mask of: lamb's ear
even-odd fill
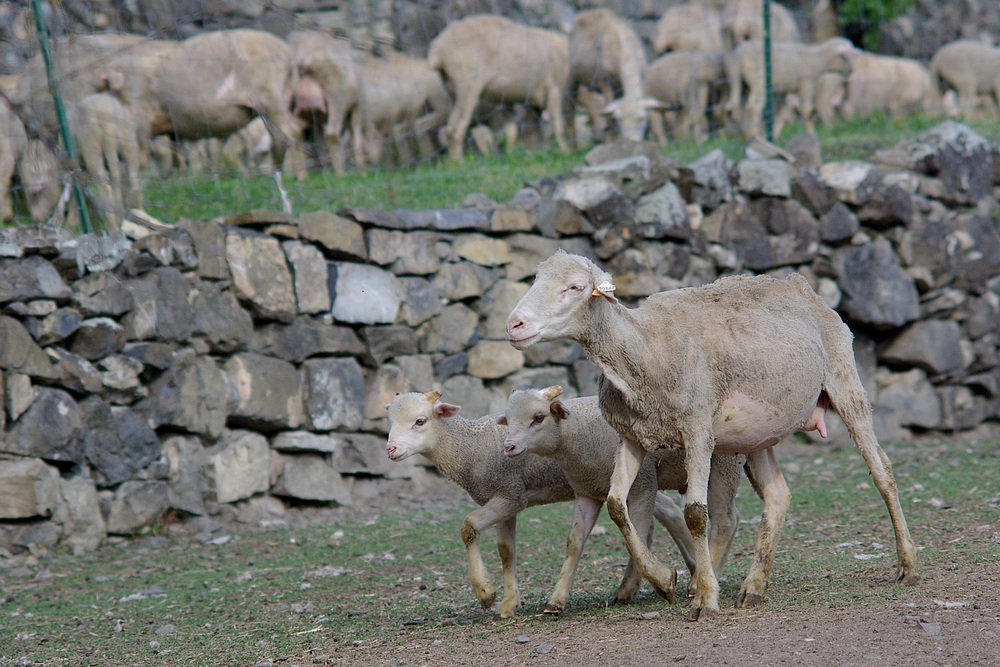
[[[435,414],[440,418],[448,418],[457,414],[461,410],[460,406],[439,402],[434,405]]]
[[[541,394],[543,398],[548,401],[551,401],[557,397],[563,392],[563,388],[559,385],[552,385],[541,390]]]
[[[500,415],[497,419],[497,424],[499,425],[506,426],[508,425],[508,421],[505,415]]]
[[[563,403],[559,401],[555,401],[550,406],[550,412],[556,420],[565,420],[570,416],[570,412]]]
[[[595,285],[591,296],[599,297],[603,297],[612,303],[617,303],[618,301],[614,293],[616,288],[612,281],[612,277],[610,273],[602,272],[595,281]]]

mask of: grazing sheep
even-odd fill
[[[644,79],[645,96],[658,100],[666,108],[680,106],[680,120],[674,123],[678,137],[693,137],[699,142],[705,139],[708,128],[707,113],[712,86],[725,78],[724,66],[725,58],[723,53],[707,53],[691,50],[669,52],[656,59],[647,67]],[[661,147],[666,145],[666,135],[663,125],[663,116],[674,114],[672,110],[664,110],[660,113],[655,112],[650,115],[650,124],[653,133]]]
[[[658,54],[666,52],[691,50],[709,53],[723,52],[722,26],[719,14],[697,2],[686,2],[669,8],[661,17],[657,23],[653,46],[654,52]]]
[[[838,116],[844,113],[844,104],[846,96],[846,77],[842,74],[834,72],[826,72],[817,78],[814,90],[814,107],[817,119],[826,126],[830,126]],[[783,103],[775,118],[774,135],[780,135],[783,128],[792,122],[801,114],[801,102],[798,95],[794,93],[785,94]]]
[[[427,58],[432,68],[438,69],[454,86],[455,101],[445,131],[450,159],[462,160],[465,136],[477,105],[480,101],[507,104],[525,102],[545,111],[551,122],[560,151],[568,151],[562,105],[569,78],[569,44],[565,35],[553,31],[525,26],[496,15],[474,15],[451,23],[432,41]]]
[[[929,66],[935,91],[943,83],[955,89],[958,95],[959,114],[966,119],[973,118],[983,107],[981,95],[985,95],[988,101],[987,105],[989,117],[996,117],[997,109],[993,102],[1000,106],[1000,48],[988,45],[972,40],[959,40],[941,46],[931,59]]]
[[[599,114],[614,116],[621,136],[638,141],[643,139],[647,128],[649,110],[663,106],[659,102],[644,96],[643,76],[647,63],[644,49],[641,40],[629,24],[609,9],[600,8],[580,12],[574,20],[569,37],[570,91],[582,99],[599,99],[608,103],[602,109],[588,108],[595,128],[600,132]],[[581,87],[599,91],[600,97],[594,98],[578,93]]]
[[[538,342],[566,339],[575,340],[603,371],[599,386],[600,407],[605,418],[622,436],[608,499],[609,514],[626,536],[632,530],[624,498],[648,452],[664,447],[686,450],[687,490],[684,515],[695,542],[697,592],[693,602],[693,620],[718,613],[718,587],[707,542],[707,502],[712,453],[745,453],[754,472],[751,481],[766,500],[752,566],[760,571],[742,585],[737,605],[759,603],[775,546],[790,496],[774,459],[773,446],[795,431],[817,430],[825,435],[825,410],[830,405],[840,414],[866,463],[889,512],[896,536],[898,579],[909,585],[919,582],[916,551],[903,514],[889,460],[875,438],[870,406],[856,370],[850,330],[797,273],[782,280],[764,276],[734,276],[704,286],[654,294],[634,309],[618,302],[610,276],[586,258],[559,251],[539,265],[535,281],[507,318],[507,336],[514,348],[524,349]],[[661,566],[649,554],[633,553],[643,577],[655,576]]]
[[[940,106],[936,88],[932,83],[929,69],[918,61],[908,58],[861,52],[851,59],[851,68],[846,80],[847,97],[842,112],[845,118],[850,119],[857,115],[866,116],[881,111],[893,118],[900,118],[912,113],[936,111]]]
[[[815,107],[815,89],[817,79],[826,72],[848,73],[850,68],[850,60],[858,50],[845,38],[832,38],[819,44],[805,44],[798,42],[780,42],[772,45],[772,90],[777,95],[795,94],[807,133],[814,133],[813,114]],[[763,43],[759,39],[742,43],[728,55],[727,66],[730,98],[726,106],[734,119],[741,119],[743,134],[748,138],[759,132],[765,100],[763,61]],[[746,108],[740,111],[742,94],[744,83],[748,89]]]
[[[508,426],[505,450],[511,458],[529,453],[554,459],[565,473],[577,497],[577,510],[583,509],[582,533],[570,536],[572,551],[581,552],[596,518],[610,491],[612,471],[620,438],[618,434],[602,417],[597,396],[556,401],[563,389],[559,386],[551,386],[544,389],[517,390],[510,395],[500,422]],[[628,505],[631,511],[633,499],[656,495],[656,517],[669,529],[691,573],[695,571],[692,538],[681,513],[671,499],[655,489],[683,490],[687,485],[683,451],[664,449],[647,458],[629,492]],[[711,520],[710,548],[714,571],[721,572],[738,528],[739,514],[734,502],[739,482],[741,456],[714,455],[708,503]],[[565,582],[567,588],[554,594],[546,611],[560,612],[572,582],[572,570]],[[643,549],[642,545],[634,543],[630,549]],[[576,566],[567,559],[566,566]],[[669,596],[672,592],[657,591]]]
[[[422,453],[440,472],[466,490],[480,507],[465,517],[461,532],[467,555],[469,575],[476,597],[487,611],[494,605],[497,592],[489,577],[482,559],[479,543],[480,533],[490,526],[497,525],[497,545],[504,576],[504,596],[498,608],[500,618],[511,618],[521,601],[516,579],[516,515],[527,507],[575,499],[573,489],[555,460],[528,456],[511,461],[502,451],[506,430],[498,423],[499,413],[470,421],[456,416],[460,407],[439,401],[441,393],[434,391],[423,394],[412,392],[397,395],[387,407],[390,426],[386,455],[395,462]],[[580,552],[568,548],[565,563],[550,604],[565,604],[565,596],[557,597],[556,593],[569,590]],[[626,603],[638,588],[640,579],[636,566],[631,560],[613,600]],[[638,528],[648,541],[652,536],[653,497],[649,496],[645,506],[640,501],[636,511]],[[576,508],[571,536],[582,534],[582,507]]]

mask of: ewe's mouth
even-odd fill
[[[526,347],[530,345],[538,338],[540,334],[536,333],[523,338],[518,339],[508,336],[508,339],[511,344],[516,347]]]

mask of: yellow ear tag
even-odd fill
[[[615,285],[606,280],[596,286],[598,287],[592,292],[592,296],[612,295],[616,288]]]

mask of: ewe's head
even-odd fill
[[[559,444],[559,436],[558,421],[568,418],[569,412],[563,404],[556,399],[563,391],[561,386],[555,385],[542,389],[516,390],[510,395],[503,414],[497,422],[508,427],[504,448],[508,457],[513,458],[527,452],[545,456],[553,456]]]
[[[506,330],[509,342],[517,349],[524,349],[538,342],[566,339],[577,340],[587,329],[590,319],[590,309],[594,300],[604,299],[616,303],[611,275],[598,267],[586,258],[560,250],[539,265],[534,283],[508,316]]]
[[[613,117],[618,126],[620,134],[624,137],[636,141],[643,141],[648,127],[649,115],[651,110],[661,110],[666,108],[662,102],[653,98],[643,98],[637,99],[621,98],[610,103],[603,108],[601,113]]]
[[[461,407],[438,401],[441,392],[433,391],[423,394],[415,392],[399,394],[387,405],[390,427],[386,448],[388,458],[394,461],[400,461],[416,454],[426,454],[436,446],[438,420],[451,417],[458,413]]]

